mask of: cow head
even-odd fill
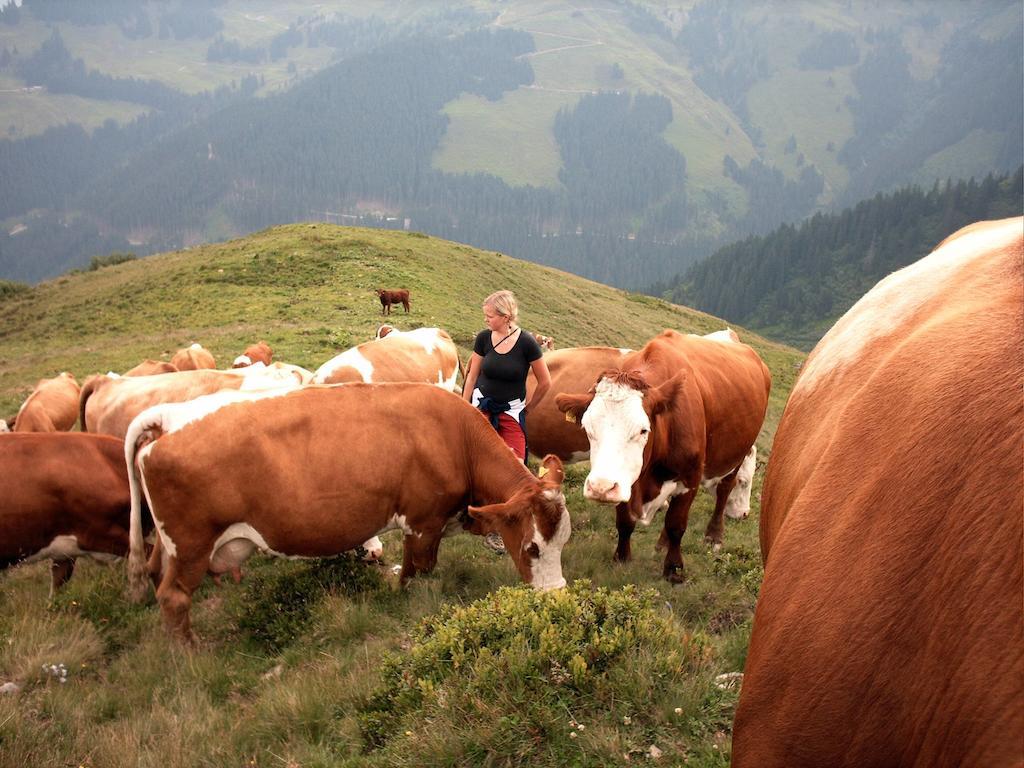
[[[680,373],[657,387],[651,387],[640,372],[610,371],[603,373],[591,392],[583,395],[558,394],[555,402],[569,419],[580,422],[589,439],[591,470],[584,484],[584,495],[589,499],[604,503],[620,503],[630,500],[632,486],[640,476],[645,460],[645,450],[650,434],[654,417],[671,403],[685,375]]]
[[[519,490],[506,502],[478,507],[469,506],[469,516],[480,524],[482,532],[493,530],[500,534],[524,581],[539,590],[557,589],[565,586],[561,565],[561,552],[571,533],[571,525],[562,490],[564,472],[561,460],[552,454],[543,459],[537,482]]]

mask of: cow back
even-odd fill
[[[556,454],[562,461],[570,463],[585,460],[589,454],[590,446],[586,434],[577,422],[569,422],[555,404],[555,396],[562,392],[587,392],[603,371],[619,367],[629,350],[606,347],[582,347],[555,350],[544,356],[551,378],[551,388],[544,400],[528,409],[526,425],[529,451],[539,458],[549,454]],[[536,388],[536,379],[531,369],[527,379],[527,401],[531,399]]]
[[[78,417],[79,385],[73,376],[65,372],[54,378],[40,380],[33,391],[23,404],[15,420],[14,432],[34,432],[67,431],[73,428]]]
[[[1020,390],[1024,353],[1021,305],[1024,219],[978,224],[948,239],[930,256],[882,281],[847,313],[817,346],[800,373],[777,432],[763,490],[761,531],[765,568],[735,725],[734,766],[866,766],[1019,765],[1024,757],[1024,615],[1021,610],[1024,488],[1020,466],[1024,421]]]

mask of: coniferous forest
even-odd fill
[[[929,254],[945,237],[971,222],[1019,216],[1022,212],[1024,167],[1011,174],[938,184],[927,190],[912,185],[890,194],[879,194],[837,214],[816,214],[800,225],[785,225],[768,235],[751,237],[725,247],[689,270],[675,286],[659,285],[652,289],[677,302],[700,309],[808,351],[837,318],[883,277]]]

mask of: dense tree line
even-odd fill
[[[769,235],[749,238],[723,248],[690,269],[666,296],[782,340],[809,348],[831,324],[882,277],[929,254],[945,237],[971,222],[1021,215],[1024,204],[1024,166],[1013,174],[937,184],[927,191],[913,185],[889,194],[881,194],[836,214],[817,214],[798,226],[786,224]]]
[[[725,175],[747,189],[749,202],[748,210],[742,219],[735,223],[733,230],[735,235],[762,233],[776,227],[780,222],[800,220],[814,210],[817,198],[824,189],[824,176],[812,165],[804,166],[796,180],[786,179],[778,169],[768,165],[757,159],[752,160],[745,168],[741,168],[730,155],[726,155],[723,163]]]
[[[798,64],[801,69],[814,70],[832,70],[839,67],[857,65],[860,55],[856,40],[851,33],[841,30],[830,30],[820,34],[812,44],[801,51],[798,57]]]

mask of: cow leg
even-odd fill
[[[75,565],[75,558],[69,558],[71,559],[55,560],[51,561],[51,579],[50,598],[52,599],[61,586],[69,580],[73,573]]]
[[[630,508],[630,502],[623,502],[616,505],[616,526],[618,533],[618,540],[616,550],[613,557],[613,561],[623,563],[631,561],[631,537],[636,525],[636,519],[632,514]]]
[[[712,546],[713,551],[721,550],[724,528],[724,512],[729,496],[736,484],[738,470],[723,478],[719,483],[716,489],[716,500],[715,507],[707,526],[704,539],[705,543]]]
[[[191,596],[207,572],[207,563],[202,559],[182,565],[176,557],[169,557],[157,594],[166,630],[185,644],[194,647],[196,643],[196,638],[191,628],[190,618]]]
[[[403,561],[400,576],[400,585],[405,586],[410,579],[414,577],[417,571],[413,553],[416,543],[416,536],[409,534],[404,537],[403,548]]]
[[[161,575],[164,569],[162,560],[163,556],[163,551],[160,536],[157,534],[147,562],[146,571],[149,575],[153,583],[154,590],[158,589],[161,581]]]
[[[670,582],[675,584],[682,583],[685,579],[685,570],[680,549],[681,540],[687,528],[689,513],[697,488],[695,488],[672,498],[665,516],[664,533],[668,546],[663,569],[663,576]]]

